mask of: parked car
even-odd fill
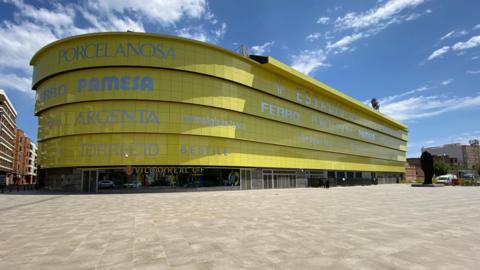
[[[448,175],[443,175],[436,177],[436,180],[438,184],[440,184],[451,185],[453,180],[455,180],[457,179],[456,175],[450,174],[446,174]]]
[[[139,188],[141,185],[141,183],[135,182],[130,182],[132,183],[127,183],[123,184],[123,187],[126,188]]]
[[[107,188],[114,188],[115,186],[114,182],[110,180],[100,180],[98,183],[98,188],[102,189]]]

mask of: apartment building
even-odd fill
[[[14,183],[21,185],[30,184],[34,184],[36,180],[36,163],[37,147],[25,133],[22,129],[16,129],[16,137],[14,153],[14,161],[13,165]]]
[[[448,156],[451,158],[456,158],[459,165],[467,169],[477,169],[480,165],[480,151],[479,140],[471,140],[468,145],[464,145],[459,143],[450,144],[446,144],[442,146],[436,147],[432,147],[422,148],[422,152],[427,151],[431,154],[437,156]]]
[[[25,180],[26,184],[34,184],[36,183],[37,175],[37,169],[36,165],[37,161],[37,147],[35,143],[31,142],[30,143],[29,148],[29,152],[27,162],[25,176]]]
[[[14,107],[3,89],[0,89],[0,183],[6,183],[7,185],[13,183],[13,168],[14,156],[16,125],[16,121],[17,113]]]

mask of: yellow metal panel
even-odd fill
[[[38,89],[36,107],[36,112],[40,119],[39,135],[40,163],[44,168],[63,167],[137,165],[174,165],[264,167],[402,172],[404,167],[407,133],[405,126],[368,108],[362,104],[308,77],[299,74],[272,59],[265,66],[233,53],[206,44],[173,37],[133,33],[110,33],[80,36],[57,42],[42,49],[32,60],[34,67],[34,88]]]
[[[106,70],[85,70],[59,75],[42,83],[37,92],[37,101],[36,106],[37,112],[68,102],[121,99],[157,100],[199,104],[233,110],[316,130],[327,132],[382,145],[401,150],[406,150],[406,143],[400,138],[394,138],[388,135],[360,125],[348,122],[321,112],[236,84],[230,82],[196,74],[164,70],[120,68],[114,68]],[[95,88],[98,82],[104,78],[115,78],[120,82],[125,77],[130,78],[131,86],[141,87],[137,81],[147,78],[154,82],[151,90],[129,90],[121,89],[120,84],[118,90],[108,90],[104,87]],[[296,113],[299,117],[292,117],[290,113]],[[139,100],[136,104],[143,104]]]
[[[174,103],[146,101],[133,103],[129,101],[104,101],[100,102],[77,103],[53,108],[42,113],[39,120],[39,141],[51,138],[70,135],[98,133],[162,133],[185,134],[204,136],[222,137],[317,150],[335,152],[401,161],[405,161],[405,152],[368,143],[320,132],[283,123],[236,112],[202,106]],[[61,119],[50,124],[53,119]]]
[[[111,33],[86,35],[60,41],[48,46],[35,55],[31,62],[34,66],[33,83],[35,89],[42,80],[48,77],[62,72],[85,68],[126,65],[135,66],[170,68],[203,73],[233,81],[254,88],[287,98],[322,111],[326,110],[336,116],[350,120],[354,120],[353,116],[358,115],[363,121],[388,131],[406,131],[406,126],[367,108],[366,106],[335,90],[315,81],[311,78],[303,76],[292,70],[283,68],[277,61],[272,65],[261,65],[249,59],[207,44],[165,36],[134,33]],[[323,106],[317,102],[307,104],[306,100],[297,98],[299,93],[310,97],[314,100],[322,101],[329,106]],[[217,69],[204,67],[218,64],[216,59],[223,59],[219,64],[224,68],[219,74]],[[285,89],[285,94],[278,90]]]
[[[52,139],[39,143],[40,163],[43,168],[87,166],[114,166],[139,165],[162,166],[166,165],[213,166],[229,166],[316,169],[375,171],[404,172],[404,162],[392,161],[302,149],[271,145],[221,138],[206,137],[186,135],[144,134],[117,134],[109,135],[93,134],[91,135],[71,136]]]

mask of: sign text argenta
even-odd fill
[[[158,115],[153,111],[146,110],[140,109],[135,110],[112,110],[90,111],[84,111],[78,112],[75,118],[75,125],[92,125],[96,124],[100,125],[107,124],[123,124],[128,123],[151,124],[159,124]]]
[[[109,42],[96,42],[92,43],[87,43],[59,49],[58,54],[58,63],[67,63],[89,59],[107,58],[116,57],[139,57],[163,59],[171,58],[176,59],[176,54],[174,49],[161,43],[139,42],[121,42],[117,43]]]

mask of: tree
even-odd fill
[[[449,165],[442,160],[436,160],[434,164],[434,174],[437,176],[446,174],[451,171],[451,169]]]

